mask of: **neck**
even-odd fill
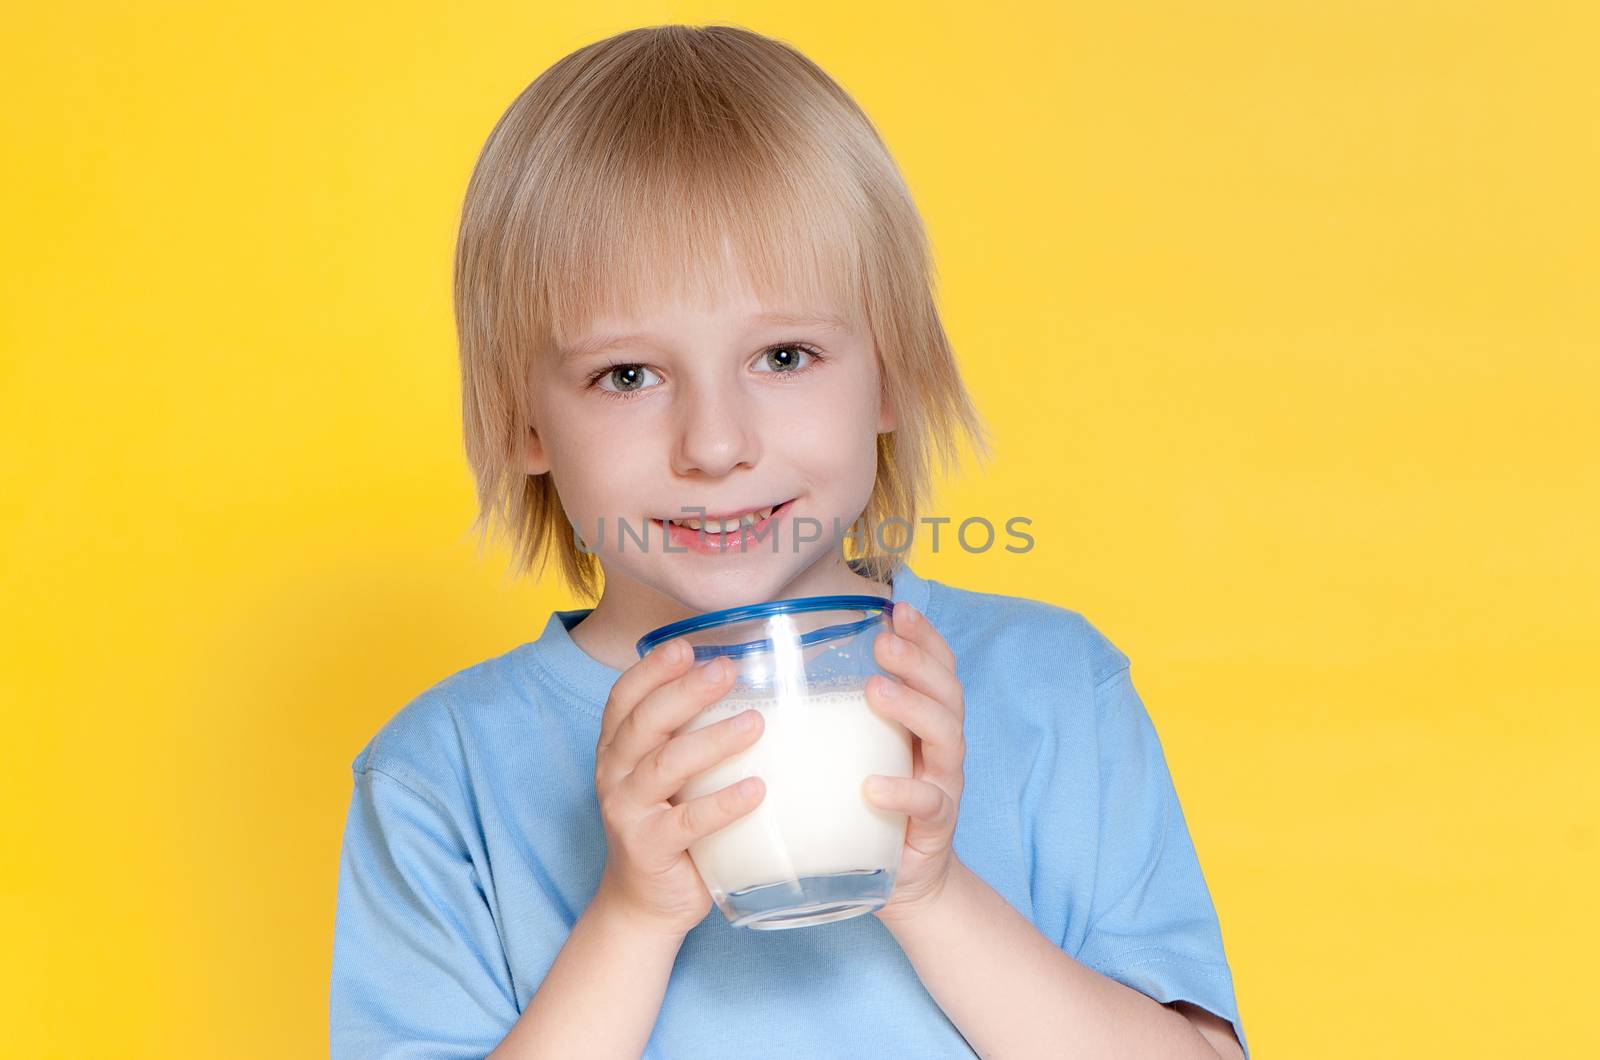
[[[708,611],[768,601],[737,597],[711,605],[684,601],[632,579],[607,572],[601,597],[589,614],[570,630],[571,638],[584,652],[612,669],[623,671],[638,661],[636,641],[652,629]],[[880,583],[853,571],[840,554],[833,563],[820,561],[799,574],[769,598],[775,601],[808,596],[858,594],[892,598],[892,584]]]

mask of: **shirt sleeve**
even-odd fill
[[[361,1058],[483,1058],[496,1047],[518,1017],[510,975],[497,927],[462,829],[420,786],[376,769],[358,769],[344,836],[339,872],[331,987],[331,1054],[334,1060]]]
[[[1088,932],[1077,959],[1103,974],[1164,1003],[1185,1000],[1229,1021],[1249,1057],[1216,915],[1154,726],[1131,680],[1125,657],[1111,649],[1122,665],[1097,683],[1095,691],[1099,756],[1100,822],[1099,850]]]

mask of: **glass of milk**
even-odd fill
[[[719,909],[732,926],[778,929],[828,923],[871,912],[885,904],[895,884],[907,821],[906,815],[877,808],[868,801],[862,786],[869,775],[912,776],[911,734],[903,725],[875,713],[866,700],[867,677],[883,672],[873,657],[874,638],[889,627],[894,602],[875,595],[836,595],[783,600],[711,612],[658,628],[637,642],[640,657],[665,640],[682,637],[694,648],[697,665],[725,656],[736,666],[736,679],[726,695],[681,726],[673,735],[698,729],[753,708],[764,714],[764,730],[756,743],[692,778],[671,801],[673,806],[755,775],[765,781],[766,795],[754,811],[688,846],[689,855]]]

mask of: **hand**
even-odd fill
[[[955,861],[952,843],[964,781],[964,692],[956,673],[955,655],[935,628],[905,602],[894,603],[891,628],[876,639],[873,650],[880,667],[900,680],[875,674],[867,683],[868,703],[877,712],[906,726],[913,736],[912,778],[868,777],[865,795],[874,806],[908,814],[909,821],[895,886],[888,903],[873,913],[885,922],[901,920],[929,908],[943,890]],[[874,779],[883,782],[882,795],[872,792]]]
[[[607,859],[596,898],[641,927],[672,935],[684,936],[709,913],[713,900],[687,853],[688,845],[754,810],[765,796],[765,784],[756,777],[674,805],[669,802],[691,777],[756,743],[764,728],[764,716],[752,709],[676,737],[670,733],[728,692],[736,669],[727,658],[692,668],[693,648],[680,638],[656,646],[648,655],[622,673],[613,687],[604,710],[596,753],[595,783],[607,839]]]

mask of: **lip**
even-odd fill
[[[688,551],[700,554],[719,555],[729,552],[748,553],[752,544],[757,546],[778,540],[772,528],[790,511],[795,499],[791,498],[776,506],[767,518],[751,526],[741,528],[736,532],[723,534],[677,526],[660,519],[651,520],[662,528],[674,552]],[[719,516],[705,515],[706,521],[713,518],[734,519],[747,512],[759,510],[760,506],[735,513]]]
[[[686,518],[692,516],[700,518],[705,521],[738,519],[747,514],[755,512],[769,506],[764,504],[745,509],[721,513],[707,513],[701,514],[695,509],[685,509],[684,515],[670,518]],[[660,519],[659,522],[665,522],[665,519]],[[771,505],[775,508],[780,505]]]

